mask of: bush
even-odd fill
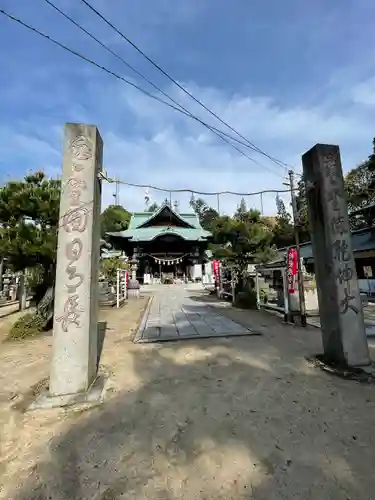
[[[235,302],[235,306],[243,308],[256,309],[257,307],[257,300],[256,293],[254,289],[247,288],[244,292],[239,292],[236,296]]]
[[[268,296],[267,292],[263,289],[261,289],[260,292],[260,301],[264,303],[265,304],[269,303],[268,302]]]
[[[11,328],[8,338],[11,339],[22,339],[40,334],[44,330],[46,323],[45,319],[38,315],[34,313],[27,313],[16,321]]]

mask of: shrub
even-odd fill
[[[260,300],[265,304],[269,303],[268,302],[268,296],[267,292],[263,289],[261,289],[260,292]]]
[[[235,306],[243,308],[256,309],[257,305],[257,299],[255,290],[248,288],[244,291],[240,292],[236,295]]]
[[[45,319],[38,315],[34,313],[27,313],[16,321],[11,328],[8,338],[11,339],[22,339],[40,334],[44,330],[46,323]]]

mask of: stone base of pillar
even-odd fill
[[[87,392],[73,394],[53,396],[47,391],[38,395],[36,399],[27,407],[28,411],[43,409],[49,409],[61,407],[71,407],[75,409],[84,409],[100,405],[104,402],[105,397],[108,386],[109,378],[107,374],[101,374],[95,380]]]
[[[129,299],[134,298],[139,298],[140,294],[140,285],[138,281],[138,280],[129,279],[128,288],[127,292],[128,296]]]
[[[140,294],[140,290],[138,289],[129,289],[128,292],[128,298],[130,299],[135,298],[139,298]]]

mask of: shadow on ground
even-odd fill
[[[98,324],[98,336],[97,357],[97,370],[99,367],[99,365],[103,348],[107,329],[107,322],[105,321],[100,321]]]
[[[52,439],[49,450],[49,459],[38,463],[26,484],[11,497],[18,500],[149,499],[157,500],[304,499],[370,499],[375,489],[373,432],[374,392],[368,387],[361,387],[350,382],[331,378],[308,365],[302,357],[309,351],[300,337],[291,339],[290,329],[281,327],[264,336],[227,339],[190,340],[159,346],[133,346],[129,342],[118,348],[132,349],[131,362],[140,382],[139,388],[133,391],[123,390],[101,407],[82,415],[73,422],[69,431]]]

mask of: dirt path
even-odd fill
[[[265,313],[237,311],[225,308],[222,313],[242,324],[263,331],[262,336],[197,340],[141,345],[131,343],[126,309],[107,313],[108,327],[101,363],[112,371],[112,384],[108,400],[103,406],[87,412],[77,412],[58,410],[23,414],[13,413],[2,433],[1,499],[34,500],[48,499],[59,500],[109,499],[153,500],[330,499],[369,500],[374,497],[375,483],[373,468],[375,461],[374,431],[375,388],[332,377],[309,365],[303,356],[320,351],[320,331],[314,328],[305,330],[282,325],[278,319]],[[32,348],[25,347],[24,361],[29,358],[29,383],[45,375],[47,366],[35,374],[39,362]],[[13,374],[8,367],[6,380],[19,377],[17,356],[13,353]],[[46,344],[45,353],[48,358],[48,339],[41,339],[39,345]],[[12,382],[20,388],[29,384],[24,383]]]

